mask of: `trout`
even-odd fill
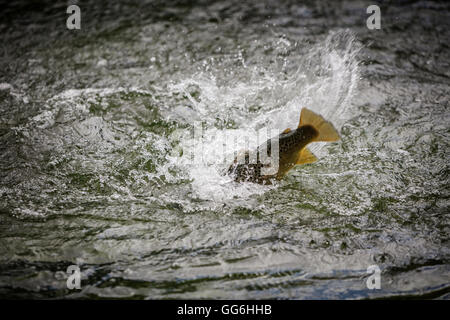
[[[331,123],[323,119],[324,118],[308,109],[302,108],[298,127],[294,130],[287,128],[277,137],[279,150],[278,155],[278,170],[269,174],[264,174],[268,171],[262,169],[270,169],[270,165],[260,159],[261,152],[266,152],[269,159],[272,155],[271,148],[271,138],[259,146],[256,151],[246,151],[242,153],[234,159],[227,172],[237,182],[245,182],[245,181],[263,184],[271,184],[274,179],[281,180],[293,166],[317,162],[317,158],[305,147],[312,142],[334,142],[340,139],[338,132]],[[250,161],[250,159],[256,159],[256,161]]]

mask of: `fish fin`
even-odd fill
[[[291,130],[292,129],[288,128],[286,129],[281,133],[284,134],[285,134],[291,131]]]
[[[323,117],[315,113],[308,109],[304,108],[301,111],[299,127],[306,125],[310,125],[315,128],[318,132],[318,136],[312,140],[315,142],[322,141],[330,142],[337,141],[340,139],[339,135],[337,131],[331,123],[323,119]]]
[[[317,161],[318,160],[316,156],[310,151],[306,148],[304,148],[299,154],[296,164],[300,165],[303,164],[313,163]]]

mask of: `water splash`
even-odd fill
[[[192,141],[192,135],[186,135],[181,143],[187,154],[194,152],[202,152],[204,156],[213,157],[216,161],[212,163],[199,163],[186,169],[192,181],[192,187],[199,198],[212,200],[213,203],[227,203],[231,200],[246,199],[253,195],[260,195],[274,187],[260,186],[249,183],[237,184],[222,174],[224,167],[223,159],[229,155],[219,151],[228,150],[232,153],[241,150],[232,143],[248,136],[250,145],[257,146],[257,139],[252,133],[263,128],[268,128],[275,136],[288,127],[295,128],[298,124],[301,107],[307,107],[321,114],[339,128],[345,121],[345,113],[351,106],[351,99],[355,91],[359,77],[357,54],[362,49],[350,31],[339,31],[330,33],[323,42],[317,43],[305,52],[302,44],[282,39],[275,43],[274,52],[283,53],[282,62],[271,68],[259,63],[246,63],[241,54],[230,57],[228,61],[216,62],[212,60],[208,61],[207,69],[170,86],[171,92],[180,92],[186,96],[195,114],[191,119],[195,121],[201,120],[206,126],[201,150],[191,150],[198,141]],[[222,76],[224,64],[228,73],[240,75],[233,78]],[[322,148],[320,143],[312,148],[317,153]],[[319,156],[326,156],[326,152],[320,152]]]

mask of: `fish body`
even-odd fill
[[[266,153],[268,158],[272,157],[272,143],[271,138],[258,147],[256,151],[246,151],[242,154],[234,159],[228,170],[228,174],[234,177],[235,182],[242,182],[246,181],[263,184],[271,184],[273,179],[281,180],[295,165],[308,164],[318,160],[306,147],[310,142],[327,141],[338,141],[340,138],[338,133],[331,123],[327,122],[319,115],[303,107],[301,113],[299,127],[293,130],[288,128],[275,138],[278,139],[278,169],[270,174],[265,174],[271,165],[259,158],[261,154]],[[257,161],[249,161],[252,159]]]

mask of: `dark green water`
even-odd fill
[[[81,1],[81,30],[66,30],[67,4],[12,2],[0,12],[0,111],[0,296],[4,298],[124,298],[141,299],[196,298],[271,299],[450,298],[450,263],[449,230],[450,17],[448,4],[424,0],[381,5],[382,30],[368,30],[366,24],[368,2],[271,2],[207,1],[194,5],[187,2],[142,2]],[[220,147],[227,136],[239,137],[266,126],[278,132],[296,126],[301,106],[321,113],[339,129],[342,139],[339,143],[317,145],[311,148],[321,161],[293,169],[284,180],[272,186],[235,183],[221,173],[227,165]],[[191,130],[198,121],[205,126],[204,163],[190,164],[187,154],[192,150]],[[66,268],[76,263],[82,271],[82,290],[68,291]],[[367,289],[367,268],[377,264],[381,270],[381,290]]]

